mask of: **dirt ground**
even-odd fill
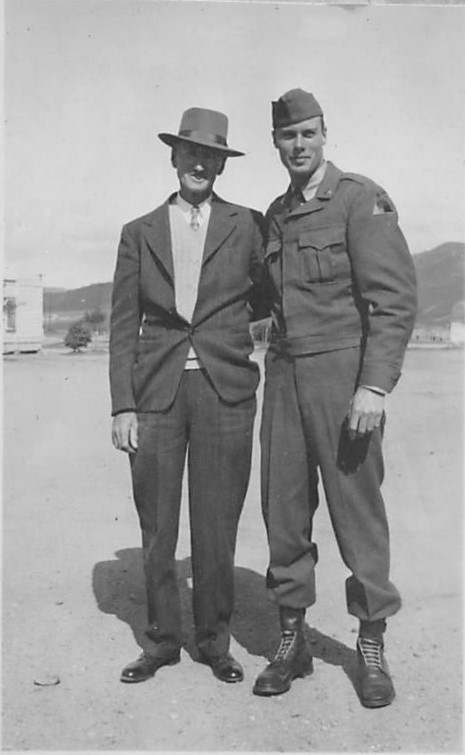
[[[185,622],[185,644],[180,665],[161,669],[154,678],[138,686],[119,683],[120,668],[138,655],[145,617],[139,532],[131,497],[127,459],[111,447],[106,354],[93,351],[73,357],[64,348],[4,359],[3,650],[3,750],[88,750],[336,752],[441,752],[462,750],[462,563],[463,353],[455,350],[409,349],[401,382],[389,400],[385,443],[386,475],[384,490],[390,518],[392,541],[392,578],[403,595],[403,610],[390,621],[385,644],[398,695],[391,707],[372,711],[362,708],[357,695],[355,643],[357,624],[345,611],[344,583],[347,573],[339,557],[323,501],[315,520],[320,557],[317,576],[318,602],[307,614],[308,636],[315,658],[314,675],[295,681],[289,693],[269,699],[252,696],[253,681],[273,651],[279,633],[275,608],[266,602],[263,577],[267,562],[267,550],[259,503],[257,443],[250,487],[240,528],[236,564],[237,595],[232,650],[245,667],[245,682],[227,686],[214,678],[209,668],[192,661],[192,617],[190,611],[189,531],[184,505],[178,553]]]

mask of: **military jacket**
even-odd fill
[[[274,201],[267,212],[267,241],[265,262],[272,295],[272,349],[285,351],[294,356],[362,346],[361,384],[376,386],[386,391],[392,390],[399,377],[405,351],[413,328],[416,310],[416,282],[414,265],[406,242],[398,223],[398,214],[392,201],[382,188],[364,176],[343,172],[328,161],[326,172],[315,197],[295,209],[291,209],[291,190]]]

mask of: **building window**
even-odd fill
[[[4,297],[3,306],[3,310],[4,324],[5,332],[16,332],[16,310],[17,306],[16,297]]]

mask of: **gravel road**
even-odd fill
[[[385,448],[386,476],[384,490],[390,518],[392,542],[392,578],[403,594],[403,610],[389,622],[385,647],[398,694],[392,706],[374,711],[361,707],[356,690],[356,621],[345,612],[344,583],[347,574],[337,551],[323,500],[316,518],[316,537],[321,555],[317,574],[318,602],[307,614],[308,636],[315,658],[314,675],[295,681],[289,694],[269,699],[252,696],[253,680],[274,650],[278,629],[276,611],[265,599],[264,578],[268,555],[259,504],[257,443],[250,487],[240,528],[236,563],[237,601],[233,624],[233,652],[245,667],[245,682],[228,686],[215,679],[209,669],[191,660],[193,622],[190,610],[189,532],[184,501],[177,558],[185,618],[185,644],[180,665],[161,669],[152,680],[135,686],[119,683],[120,668],[137,656],[145,619],[139,531],[131,499],[128,461],[111,447],[106,353],[95,350],[74,357],[61,348],[4,359],[3,714],[3,750],[90,750],[334,752],[446,752],[462,750],[462,565],[463,353],[455,350],[409,349],[402,379],[389,401]]]

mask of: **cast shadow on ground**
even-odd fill
[[[130,626],[136,642],[141,648],[149,650],[151,643],[144,633],[146,623],[145,592],[141,548],[127,548],[116,552],[117,559],[98,563],[94,567],[92,577],[93,591],[99,608],[102,612],[113,615]],[[277,608],[267,600],[264,577],[249,569],[235,566],[236,601],[231,630],[234,639],[251,654],[270,660],[275,652],[280,632]],[[358,695],[356,652],[345,645],[313,628],[306,626],[306,636],[312,655],[326,663],[340,667],[347,676]],[[194,641],[194,627],[192,614],[190,580],[192,575],[189,557],[177,562],[179,585],[183,619],[183,647],[193,659],[197,659]]]

